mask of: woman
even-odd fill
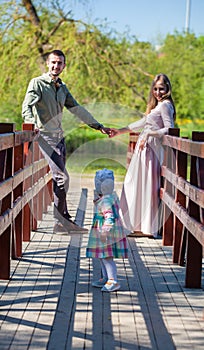
[[[174,127],[174,122],[176,113],[174,103],[171,94],[171,84],[168,77],[164,74],[158,74],[154,79],[151,86],[147,108],[145,116],[140,120],[120,129],[112,129],[111,137],[127,132],[134,131],[143,130],[140,135],[125,178],[120,202],[121,214],[125,227],[132,232],[138,231],[156,238],[159,230],[159,224],[160,200],[159,196],[160,180],[160,167],[163,160],[163,149],[161,143],[162,136],[168,133],[168,129]]]

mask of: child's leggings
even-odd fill
[[[103,278],[110,279],[114,279],[114,281],[117,281],[117,270],[116,265],[112,257],[107,257],[109,258],[104,258],[100,259],[100,260],[102,271]]]

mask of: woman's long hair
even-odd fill
[[[146,111],[146,115],[150,113],[152,109],[156,107],[158,103],[157,99],[154,96],[153,91],[155,84],[159,81],[166,86],[167,90],[167,93],[162,97],[162,101],[167,100],[168,100],[172,103],[174,110],[174,121],[176,117],[176,111],[174,103],[172,96],[172,90],[170,81],[166,74],[161,73],[157,75],[156,75],[152,83],[149,95],[149,97]]]

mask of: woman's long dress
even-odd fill
[[[174,127],[174,109],[170,101],[164,100],[166,101],[161,102],[146,116],[142,119],[129,125],[129,129],[133,131],[137,131],[142,128],[143,130],[140,135],[125,178],[120,201],[121,215],[125,227],[132,232],[137,231],[143,232],[145,234],[150,234],[156,237],[160,228],[160,200],[159,196],[160,180],[160,169],[163,158],[163,148],[161,144],[161,138],[163,135],[168,133],[168,129]],[[149,137],[146,145],[143,150],[139,150],[139,143],[143,136],[149,130],[158,131],[157,137]]]

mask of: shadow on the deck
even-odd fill
[[[157,298],[154,291],[153,281],[138,252],[135,240],[130,238],[129,261],[125,262],[121,260],[116,262],[120,271],[119,275],[121,286],[121,291],[114,293],[102,293],[100,289],[91,287],[90,280],[98,277],[100,273],[100,265],[98,260],[94,259],[88,263],[89,271],[80,267],[80,247],[70,246],[68,250],[67,263],[64,275],[64,279],[48,346],[48,350],[54,349],[58,346],[59,349],[91,349],[95,350],[106,349],[135,349],[148,350],[146,349],[172,350],[176,348],[165,324]],[[163,291],[162,281],[157,286],[157,292]],[[83,267],[83,261],[86,257],[81,257],[81,263]],[[82,322],[81,328],[79,324],[75,325],[75,322]],[[128,269],[132,270],[131,276],[129,276]],[[76,313],[81,313],[81,316],[76,317]],[[92,275],[92,262],[93,264],[93,278]],[[124,329],[127,330],[125,335]],[[123,274],[120,273],[123,269]]]
[[[122,288],[117,292],[111,293],[103,293],[98,289],[91,286],[92,279],[97,279],[100,275],[100,264],[98,259],[86,259],[86,249],[88,234],[58,235],[52,234],[53,217],[49,211],[38,230],[33,233],[32,240],[27,245],[22,257],[14,266],[14,271],[11,281],[2,283],[1,287],[0,344],[0,350],[16,349],[69,350],[79,349],[108,350],[169,350],[180,349],[184,350],[203,349],[204,339],[202,314],[203,290],[184,289],[183,284],[185,268],[173,265],[170,258],[171,254],[171,247],[162,247],[160,240],[150,240],[146,238],[140,238],[128,237],[129,247],[129,259],[117,259],[118,278]],[[90,226],[92,215],[92,203],[86,209],[86,200],[87,190],[83,188],[79,206],[76,195],[72,201],[76,206],[78,215],[77,222],[83,225],[85,211],[86,217],[85,225]]]

